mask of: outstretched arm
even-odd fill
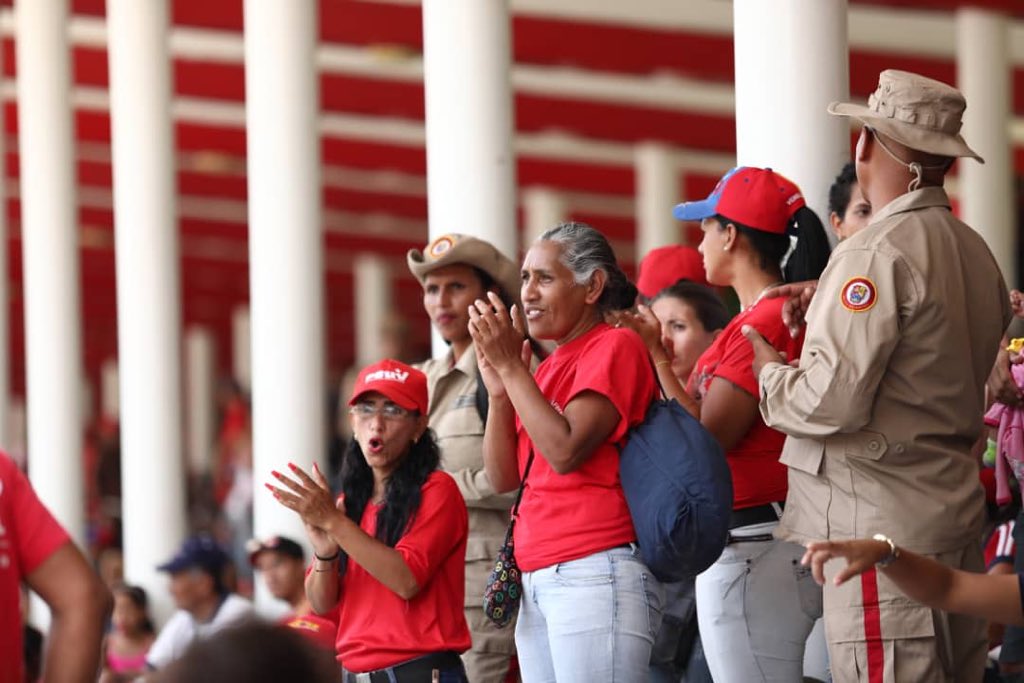
[[[1015,574],[996,576],[972,573],[953,569],[931,559],[900,549],[897,558],[887,566],[878,568],[910,598],[931,608],[974,616],[1005,624],[1024,625],[1024,611],[1022,607],[1019,577]],[[833,579],[837,586],[873,567],[891,553],[887,542],[867,539],[845,541],[817,542],[809,544],[802,563],[811,566],[815,579],[824,584],[824,563],[835,558],[846,558],[847,564]]]

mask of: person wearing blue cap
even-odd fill
[[[163,668],[181,656],[193,641],[204,638],[228,626],[233,625],[255,616],[250,602],[228,590],[223,579],[224,571],[228,563],[228,556],[215,540],[204,534],[186,539],[174,557],[156,569],[170,574],[170,588],[177,610],[161,631],[147,655],[147,666],[151,669]]]
[[[821,612],[821,591],[808,572],[797,564],[804,551],[801,546],[776,540],[771,533],[778,526],[787,487],[785,466],[779,462],[785,435],[767,426],[758,413],[759,386],[751,367],[754,351],[740,330],[747,325],[759,330],[773,347],[794,357],[799,354],[803,338],[792,339],[781,319],[782,299],[766,299],[765,293],[779,283],[816,277],[827,263],[829,251],[824,228],[794,183],[770,169],[742,167],[727,172],[707,199],[677,205],[673,215],[681,220],[700,220],[704,236],[699,248],[710,284],[734,288],[742,308],[697,360],[689,381],[686,405],[723,447],[732,477],[734,495],[728,543],[718,561],[696,578],[697,616],[706,659],[714,681],[797,681],[802,679],[805,642]],[[796,246],[791,249],[791,236],[797,237]]]

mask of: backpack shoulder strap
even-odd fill
[[[477,385],[475,393],[475,406],[478,414],[483,424],[486,425],[489,408],[489,396],[479,368],[477,368],[476,373]]]

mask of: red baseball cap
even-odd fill
[[[359,373],[348,405],[355,405],[364,394],[371,392],[380,393],[397,405],[408,410],[416,410],[421,414],[426,414],[428,410],[428,393],[426,376],[420,371],[396,360],[386,359],[362,369]]]
[[[707,286],[708,284],[701,254],[695,248],[681,245],[672,245],[651,250],[640,262],[638,279],[636,285],[642,296],[650,300],[664,289],[683,279]]]
[[[700,201],[681,203],[674,208],[673,214],[677,219],[695,221],[720,215],[754,229],[775,234],[786,234],[787,225],[794,212],[806,204],[799,188],[791,181],[769,168],[736,167],[725,174],[707,199]]]

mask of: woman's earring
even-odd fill
[[[724,251],[729,251],[729,247],[730,246],[726,245],[722,247]]]

